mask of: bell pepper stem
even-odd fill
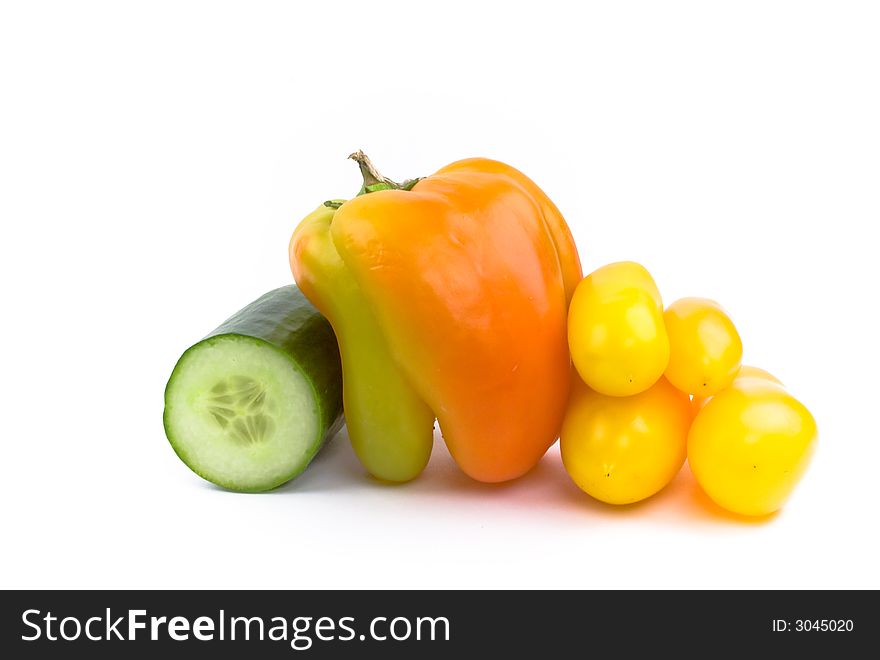
[[[358,194],[361,195],[382,190],[394,189],[395,190],[411,190],[414,185],[419,181],[419,178],[406,180],[402,183],[397,183],[381,174],[362,150],[359,150],[349,155],[349,158],[358,163],[363,179],[363,184]]]
[[[349,159],[354,160],[358,165],[363,178],[363,183],[357,195],[358,196],[381,190],[399,190],[410,191],[422,178],[406,179],[403,183],[397,183],[381,174],[361,149],[349,155]],[[339,208],[346,200],[329,200],[324,202],[324,206],[335,209]]]
[[[372,186],[384,184],[392,188],[399,188],[400,185],[385,177],[377,170],[367,155],[361,149],[349,155],[349,159],[354,160],[359,166],[363,179],[363,183],[365,188]]]

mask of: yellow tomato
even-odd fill
[[[581,281],[574,292],[568,316],[568,338],[572,361],[584,382],[599,393],[614,396],[627,396],[643,392],[656,383],[666,368],[669,357],[669,343],[663,320],[663,309],[660,294],[651,276],[645,268],[634,262],[621,262],[610,264],[596,270]]]
[[[662,378],[645,392],[629,397],[612,397],[599,394],[581,383],[576,384],[571,396],[562,429],[560,443],[562,459],[567,472],[579,487],[594,498],[613,504],[628,504],[644,499],[658,492],[674,478],[685,460],[687,436],[692,417],[689,398]]]
[[[742,344],[736,328],[722,307],[714,301],[700,298],[683,298],[671,304],[663,315],[670,345],[670,355],[665,375],[675,387],[696,397],[704,398],[720,391],[731,383],[739,370],[742,356]]]
[[[735,383],[749,379],[756,379],[768,381],[776,384],[782,386],[783,384],[780,380],[765,370],[757,367],[747,365],[743,365],[734,379],[734,383]]]
[[[766,515],[781,508],[807,469],[817,442],[817,427],[814,419],[806,407],[788,393],[781,385],[766,378],[743,378],[713,397],[695,417],[688,438],[688,461],[696,480],[711,499],[724,508],[743,515],[754,516]]]
[[[748,379],[756,379],[768,381],[779,385],[783,385],[781,381],[765,370],[753,366],[743,365],[740,369],[733,381],[733,384],[744,381]],[[704,407],[711,397],[704,397],[694,396],[692,400],[695,415]]]

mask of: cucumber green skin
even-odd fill
[[[178,457],[199,476],[228,489],[243,492],[263,492],[274,489],[301,474],[320,450],[338,431],[344,422],[342,400],[342,369],[337,341],[331,325],[304,296],[295,285],[287,285],[268,292],[234,314],[203,339],[187,349],[178,361],[166,386],[163,422],[167,438]],[[301,373],[313,389],[318,406],[320,432],[307,459],[292,473],[260,489],[244,489],[208,478],[189,463],[169,427],[169,411],[171,406],[168,396],[169,386],[174,380],[185,355],[196,347],[226,335],[236,335],[264,343],[283,354],[295,369]]]

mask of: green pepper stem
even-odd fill
[[[357,162],[363,178],[363,184],[358,194],[361,195],[380,190],[411,190],[415,184],[419,181],[419,178],[407,180],[402,183],[397,183],[381,174],[362,150],[359,150],[349,155],[349,158]]]
[[[368,157],[361,149],[353,153],[347,158],[354,160],[359,166],[363,179],[364,187],[367,187],[384,184],[395,189],[400,188],[400,185],[385,177],[377,170]]]

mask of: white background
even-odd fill
[[[880,457],[878,402],[880,159],[880,20],[876,3],[837,2],[637,3],[383,2],[3,3],[0,12],[0,209],[2,297],[0,587],[880,587],[877,505]],[[269,495],[224,493],[195,477],[172,453],[161,428],[164,383],[181,351],[262,292],[291,281],[286,248],[296,222],[325,199],[351,196],[360,184],[355,166],[345,156],[360,147],[393,179],[424,175],[455,159],[477,155],[502,159],[525,171],[554,198],[573,228],[586,272],[619,258],[640,261],[652,271],[667,302],[688,294],[714,297],[727,307],[743,335],[747,362],[771,370],[813,410],[820,427],[820,445],[811,469],[782,513],[752,524],[723,514],[700,495],[686,470],[665,492],[642,504],[616,510],[594,502],[567,479],[555,447],[531,474],[505,486],[480,485],[459,474],[441,443],[422,478],[393,488],[367,478],[343,433],[302,478]]]

